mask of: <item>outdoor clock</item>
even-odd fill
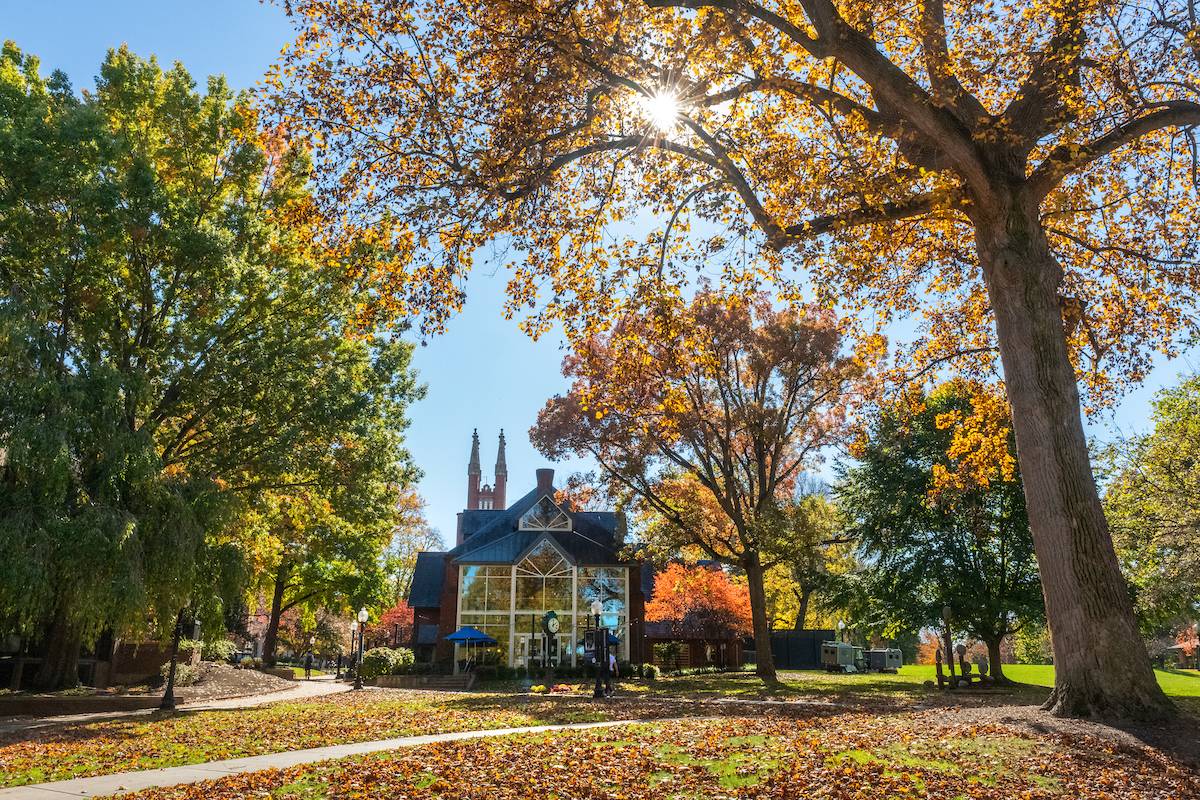
[[[547,634],[557,634],[560,629],[560,621],[557,615],[553,610],[545,614],[542,621],[543,628]]]

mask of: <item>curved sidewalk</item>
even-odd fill
[[[352,686],[348,683],[336,681],[330,676],[323,676],[308,680],[297,681],[295,685],[268,692],[217,699],[178,704],[177,711],[198,711],[249,708],[272,703],[306,699],[348,691]],[[0,719],[0,733],[16,732],[60,725],[94,722],[131,717],[153,715],[158,709],[142,709],[131,711],[113,711],[43,717],[16,717]]]
[[[600,728],[649,722],[672,722],[670,719],[648,719],[562,724],[426,735],[353,743],[167,768],[129,772],[9,788],[0,791],[0,798],[31,800],[61,800],[65,797],[93,797],[137,791],[150,788],[195,783],[234,774],[289,767],[356,755],[437,743],[520,734]]]

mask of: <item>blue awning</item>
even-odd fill
[[[497,645],[497,640],[485,633],[473,627],[466,626],[445,637],[446,641],[468,644]]]

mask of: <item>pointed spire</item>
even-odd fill
[[[505,438],[503,430],[501,428],[499,435],[498,453],[495,468],[495,473],[497,477],[503,476],[507,477],[507,471],[505,451]]]
[[[476,428],[472,435],[472,445],[468,471],[469,475],[481,474],[479,447],[479,438]]]

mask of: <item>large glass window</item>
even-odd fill
[[[570,519],[552,502],[548,496],[544,496],[520,518],[519,526],[520,530],[559,530],[566,531],[571,530]]]
[[[612,628],[624,624],[626,611],[626,599],[627,568],[605,567],[603,568],[580,568],[578,580],[579,606],[581,614],[589,614],[593,600],[600,600],[603,610],[601,622],[604,626]]]
[[[507,613],[511,607],[511,569],[506,566],[462,566],[460,590],[460,612],[496,612]]]
[[[570,614],[572,607],[571,597],[572,567],[548,540],[543,539],[516,568],[516,609],[521,612],[543,612],[553,610],[560,613]]]

